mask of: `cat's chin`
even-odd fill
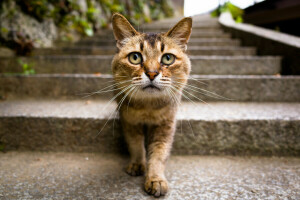
[[[142,93],[145,95],[149,95],[148,94],[160,96],[162,94],[161,90],[157,88],[148,87],[144,89],[142,89]]]
[[[146,86],[148,87],[140,88],[138,93],[136,95],[137,98],[158,98],[162,97],[166,95],[164,91],[164,88],[160,88],[153,86]]]
[[[161,90],[161,89],[153,85],[149,85],[141,89],[145,92],[152,93],[153,93],[162,91]]]

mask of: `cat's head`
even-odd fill
[[[138,33],[123,16],[119,14],[114,14],[112,18],[113,30],[115,38],[117,42],[118,52],[113,59],[112,68],[115,80],[117,82],[119,89],[127,89],[126,93],[131,94],[136,98],[170,96],[176,92],[181,91],[187,81],[191,66],[190,61],[186,53],[187,44],[192,30],[192,18],[188,17],[181,20],[175,26],[165,33]]]

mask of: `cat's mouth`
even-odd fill
[[[159,90],[161,89],[156,86],[152,84],[150,84],[142,88],[144,90],[149,90],[147,89],[154,90]]]

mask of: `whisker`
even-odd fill
[[[169,88],[167,88],[168,90],[166,91],[169,91],[170,96],[173,98],[177,98],[175,97],[174,97],[175,93]],[[183,131],[182,126],[182,118],[180,119],[181,123],[181,135],[182,133],[182,129]],[[179,103],[181,107],[181,103],[179,101]],[[173,95],[172,94],[173,92]]]
[[[115,99],[127,90],[131,88],[132,87],[134,87],[130,85],[128,86],[124,89],[122,90],[117,94],[106,104],[102,110],[105,110],[107,106],[111,104]],[[99,135],[102,131],[110,119],[113,113],[114,115],[114,112],[113,112],[112,112],[107,120],[104,125],[98,133],[95,138],[99,136]]]
[[[190,123],[190,121],[188,118],[188,122],[190,127],[192,131],[193,136],[195,137],[195,134],[192,127]],[[173,88],[176,92],[176,90],[179,91],[179,89],[177,89],[173,86],[171,86],[171,91]],[[185,96],[182,92],[180,93]],[[188,98],[189,100],[193,102],[193,101]],[[182,120],[181,122],[181,127],[182,125]],[[180,104],[181,106],[181,103]]]
[[[87,95],[82,97],[82,98],[86,98],[98,93],[106,89],[110,89],[116,86],[126,83],[132,81],[130,80],[126,80],[128,81],[124,81],[117,83],[116,83],[112,85],[110,85],[95,92],[87,93],[83,93],[80,95],[85,95],[83,94]]]
[[[182,91],[186,92],[187,93],[200,101],[208,105],[208,103],[201,99],[191,93],[187,91],[183,88]]]
[[[126,91],[124,96],[118,104],[117,109],[116,108],[117,112],[115,113],[119,113],[119,111],[121,107],[121,106],[125,99],[133,89],[136,89],[134,88],[136,87],[132,86],[127,93]],[[116,116],[113,121],[113,137],[114,135],[114,127]]]
[[[197,79],[192,77],[184,78],[179,78],[177,77],[173,79],[178,80],[193,80],[201,84],[206,85],[208,84],[204,82],[202,81],[198,81],[201,80],[212,80],[210,79]]]
[[[134,94],[136,94],[138,90],[137,86],[136,86],[134,91],[132,93],[128,102],[127,107],[127,114],[128,112],[128,108],[131,100]]]
[[[217,94],[213,92],[206,90],[202,88],[197,87],[192,85],[180,83],[181,82],[173,81],[176,82],[178,84],[179,84],[186,87],[186,88],[198,93],[200,93],[200,94],[208,96],[213,98],[227,100],[234,100]],[[204,93],[196,90],[200,90],[206,92],[207,92],[207,93]],[[208,93],[209,93],[210,94],[206,94]]]

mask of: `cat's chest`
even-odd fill
[[[131,108],[124,107],[121,112],[121,117],[127,121],[132,124],[159,124],[166,120],[173,119],[176,112],[176,108],[168,106],[162,108],[158,109],[145,108],[141,109]]]

